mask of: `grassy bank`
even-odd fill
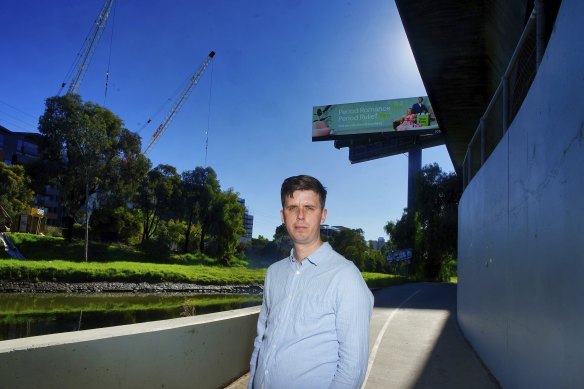
[[[178,254],[161,251],[155,244],[147,244],[143,246],[132,246],[119,243],[111,244],[89,241],[89,262],[111,262],[116,261],[185,264],[195,264],[213,266],[219,264],[217,260],[200,253],[192,254]],[[27,260],[42,261],[49,261],[62,260],[76,262],[85,262],[85,244],[83,240],[67,241],[63,238],[22,233],[10,233],[10,237],[19,250]],[[233,265],[245,266],[247,262],[235,260]],[[3,251],[0,258],[8,258]]]
[[[194,283],[204,285],[245,285],[263,283],[265,275],[265,269],[250,269],[238,267],[231,268],[225,267],[194,265],[173,265],[131,262],[87,263],[81,263],[58,260],[54,261],[32,261],[10,260],[0,260],[0,280],[11,281],[25,281],[36,282],[43,281],[66,282],[89,282],[96,281],[119,282],[148,282],[152,283],[165,282],[179,282]],[[384,287],[398,285],[408,281],[405,277],[376,273],[363,273],[363,277],[370,287]]]
[[[195,283],[205,285],[244,285],[264,282],[265,269],[254,270],[238,267],[233,268],[213,266],[161,264],[119,261],[103,263],[94,262],[82,263],[59,260],[51,261],[39,261],[1,260],[0,265],[0,279],[14,281],[30,281],[89,282],[96,281],[119,282],[148,282],[152,283],[165,282],[180,282]]]
[[[67,242],[61,238],[47,237],[18,233],[10,235],[15,244],[27,260],[8,259],[3,251],[0,257],[0,280],[37,282],[42,281],[65,282],[140,282],[157,283],[164,282],[193,283],[203,285],[246,285],[263,283],[266,269],[249,269],[242,266],[228,267],[216,266],[216,261],[201,254],[175,255],[170,258],[156,258],[154,253],[147,254],[131,246],[91,243],[89,250],[90,254],[90,262],[83,262],[84,248],[82,241]],[[363,277],[370,287],[383,287],[397,285],[409,281],[404,277],[378,273],[363,273]]]

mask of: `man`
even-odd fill
[[[418,100],[418,102],[413,104],[412,109],[414,114],[424,113],[428,113],[428,109],[427,108],[423,103],[423,97],[419,97]]]
[[[366,373],[368,357],[369,324],[373,303],[373,297],[355,265],[334,251],[328,243],[323,243],[320,236],[320,224],[324,223],[327,212],[325,208],[326,190],[318,180],[309,176],[302,175],[288,178],[283,183],[281,189],[281,218],[293,242],[290,256],[273,264],[268,268],[264,285],[264,296],[257,326],[258,331],[250,364],[250,389],[323,388],[360,388]]]

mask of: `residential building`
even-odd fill
[[[0,125],[0,160],[8,165],[17,164],[25,164],[40,157],[38,147],[42,135],[38,133],[24,132],[14,132]],[[60,204],[60,193],[58,188],[47,185],[43,193],[35,193],[35,217],[40,209],[44,217],[46,217],[46,224],[52,226],[61,226],[62,208]],[[32,215],[24,215],[19,224],[20,225],[27,225],[26,219]]]
[[[21,132],[13,132],[0,125],[0,160],[8,165],[17,164],[23,164],[31,160],[37,159],[39,157],[38,150],[38,144],[42,135],[37,133]]]

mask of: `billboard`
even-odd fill
[[[411,260],[413,255],[413,251],[410,247],[406,249],[398,250],[392,252],[388,254],[386,258],[388,262],[393,262],[406,261],[407,263],[411,263]]]
[[[373,134],[404,133],[431,133],[437,131],[438,127],[430,102],[426,96],[343,104],[320,106],[313,107],[312,131],[312,141],[320,141],[352,138],[362,135]]]

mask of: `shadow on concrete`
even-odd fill
[[[386,327],[366,383],[366,388],[404,388],[500,388],[498,382],[490,373],[464,337],[457,323],[457,284],[441,283],[418,283],[383,289],[375,292],[375,308],[373,320],[382,320]],[[372,340],[379,336],[381,324],[372,322]]]

